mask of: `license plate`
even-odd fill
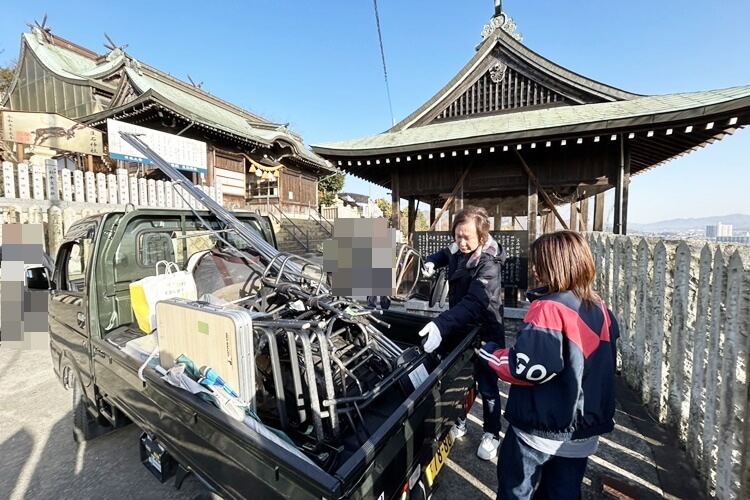
[[[434,481],[445,462],[447,462],[448,456],[454,444],[454,440],[449,432],[439,446],[437,451],[429,465],[427,467],[425,471],[426,478],[429,486],[432,487]]]

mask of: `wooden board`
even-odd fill
[[[242,328],[252,332],[252,326],[250,316],[234,309],[220,310],[214,306],[179,299],[157,302],[156,312],[161,364],[166,369],[171,368],[179,356],[183,354],[191,359],[197,368],[208,366],[214,369],[233,390],[240,391],[241,367],[238,345],[238,330]]]

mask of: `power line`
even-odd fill
[[[383,43],[380,23],[379,16],[379,12],[377,0],[373,0],[374,4],[375,16],[377,29],[382,62],[385,82],[386,86],[388,102],[393,126],[396,124],[393,112],[392,105],[391,96],[387,73],[386,62]]]

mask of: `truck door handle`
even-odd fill
[[[83,328],[85,324],[85,317],[84,313],[80,312],[78,312],[77,315],[77,323],[78,327]]]
[[[106,358],[106,353],[102,350],[95,346],[93,348],[94,353],[98,355],[103,358]]]

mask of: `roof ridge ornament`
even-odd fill
[[[501,11],[501,2],[496,2],[495,16],[491,19],[489,23],[485,25],[482,31],[482,39],[484,40],[490,37],[497,29],[501,29],[507,33],[518,42],[522,42],[523,38],[523,34],[515,32],[517,26],[513,19],[505,13]]]
[[[27,22],[26,25],[30,27],[32,33],[37,37],[38,43],[43,44],[46,42],[52,42],[51,28],[46,27],[46,23],[48,16],[46,12],[41,23],[35,20],[33,25]]]

